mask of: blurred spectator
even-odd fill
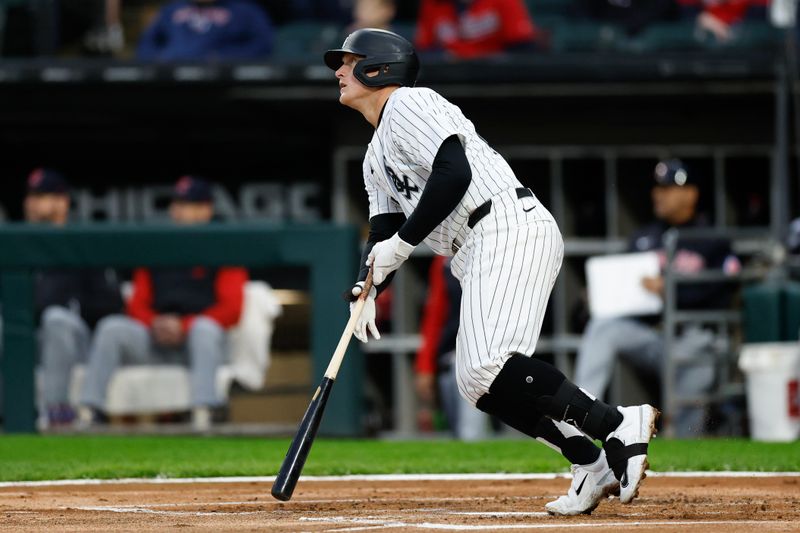
[[[595,20],[617,25],[623,28],[628,35],[635,35],[651,24],[663,21],[676,20],[680,17],[680,12],[675,0],[577,0],[576,5],[579,14]]]
[[[711,39],[718,44],[727,44],[736,41],[740,36],[739,25],[747,19],[766,21],[768,0],[678,0],[682,10],[684,18],[695,20],[697,37],[700,41]]]
[[[138,59],[154,61],[259,59],[270,55],[273,46],[274,30],[271,20],[264,10],[247,0],[178,0],[168,4],[160,11],[152,25],[146,29],[140,39],[137,54]]]
[[[72,0],[68,2],[55,0],[0,0],[0,51],[3,55],[20,56],[40,55],[45,56],[74,52],[106,55],[120,52],[125,44],[120,18],[121,0]]]
[[[375,28],[388,30],[392,30],[392,23],[396,14],[396,5],[395,0],[356,0],[353,7],[353,21],[348,30],[350,32],[363,28]]]
[[[242,310],[244,286],[248,276],[246,269],[235,267],[209,267],[198,266],[189,268],[141,268],[134,270],[133,291],[127,307],[127,316],[120,315],[108,317],[101,321],[91,347],[81,402],[80,423],[85,426],[97,421],[97,410],[102,411],[105,405],[107,388],[115,370],[122,364],[164,363],[174,361],[189,362],[193,427],[201,431],[210,428],[212,409],[222,405],[215,388],[216,370],[223,364],[226,353],[226,331],[238,322]],[[211,185],[200,178],[185,176],[176,183],[169,212],[175,224],[184,226],[209,223],[213,215]]]
[[[534,25],[523,0],[422,0],[420,6],[415,44],[418,52],[423,53],[442,52],[458,58],[472,58],[483,57],[506,52],[532,51],[543,43],[541,32]]]
[[[632,365],[638,372],[649,378],[659,378],[665,353],[664,335],[654,327],[661,316],[591,319],[586,327],[576,361],[575,384],[602,395],[608,386],[617,357]],[[700,190],[681,161],[673,159],[659,162],[655,167],[652,193],[653,211],[658,221],[638,231],[632,236],[629,247],[630,252],[658,251],[661,257],[662,267],[666,264],[665,235],[671,228],[686,229],[702,227],[706,224],[696,211]],[[727,273],[739,272],[739,260],[733,255],[728,238],[693,238],[678,241],[671,266],[675,271],[686,274],[708,269],[720,269]],[[728,285],[721,283],[683,283],[677,289],[677,308],[682,309],[719,309],[729,306],[731,294]],[[713,362],[702,365],[681,366],[676,377],[676,392],[682,396],[690,397],[707,392],[715,378]],[[710,347],[713,333],[689,325],[678,337],[671,350],[674,356],[689,360],[700,357]],[[697,407],[685,407],[672,414],[677,436],[686,437],[702,434],[705,428],[704,409]],[[664,297],[664,278],[659,276],[640,280],[645,289]]]
[[[759,6],[763,8],[765,5],[765,1],[753,0],[697,0],[696,4],[699,4],[700,11],[696,18],[696,25],[702,36],[709,33],[718,43],[729,43],[736,39],[736,26],[744,20],[750,8]]]
[[[90,29],[84,37],[84,46],[88,52],[104,55],[112,55],[119,54],[123,49],[125,44],[123,27],[121,21],[121,0],[99,0],[101,3],[99,14],[93,28]]]
[[[119,286],[115,272],[110,269],[103,270],[48,269],[35,273],[35,305],[39,326],[38,334],[41,383],[41,399],[39,425],[40,429],[72,423],[75,414],[68,402],[68,390],[73,366],[86,360],[90,339],[90,330],[103,316],[120,312],[123,306]],[[67,224],[70,206],[69,186],[63,176],[55,170],[42,168],[33,170],[28,179],[24,209],[27,223],[62,227]]]
[[[433,429],[433,412],[437,393],[450,429],[456,437],[462,440],[480,440],[488,437],[488,416],[459,395],[454,364],[461,298],[460,284],[450,271],[450,258],[436,256],[430,266],[428,291],[420,329],[422,340],[415,362],[415,384],[417,393],[422,405],[418,422],[422,428]]]

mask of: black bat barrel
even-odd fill
[[[294,438],[284,459],[271,491],[272,496],[281,501],[288,501],[292,495],[313,443],[334,382],[331,378],[324,377],[302,419],[297,433]]]

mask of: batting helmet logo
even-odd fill
[[[414,86],[419,70],[419,61],[412,44],[407,40],[398,34],[385,30],[368,28],[355,31],[346,38],[341,48],[329,50],[324,55],[325,64],[333,70],[338,70],[343,63],[343,57],[345,53],[351,53],[363,57],[354,68],[354,76],[364,85],[370,87],[381,87],[391,85]]]

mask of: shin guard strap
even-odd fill
[[[553,398],[553,403],[563,421],[573,425],[579,429],[583,429],[583,427],[587,421],[593,401],[574,384],[565,380],[560,386]]]
[[[612,429],[618,426],[620,417],[619,413],[616,409],[601,401],[596,400],[589,410],[587,421],[582,429],[589,435],[597,439],[604,441]]]

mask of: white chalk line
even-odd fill
[[[352,531],[369,529],[392,528],[423,529],[469,531],[512,529],[559,529],[582,528],[626,528],[672,526],[682,526],[749,525],[758,525],[763,526],[769,524],[777,525],[794,524],[794,522],[781,520],[772,521],[740,520],[680,520],[658,521],[622,522],[578,522],[558,523],[554,521],[545,523],[473,525],[465,524],[450,524],[430,522],[417,523],[400,521],[382,522],[373,518],[339,517],[300,517],[300,521],[319,523],[340,524],[360,524],[369,527],[364,527],[344,529],[340,528],[331,529],[326,531]]]
[[[168,503],[158,502],[160,503],[130,504],[123,504],[112,506],[115,508],[121,509],[130,508],[176,507],[199,506],[226,506],[249,505],[263,505],[269,503],[280,503],[265,500],[263,501],[244,501],[240,502],[236,501],[221,502],[213,501],[204,502],[198,501],[179,503],[174,502]],[[100,508],[104,506],[95,506],[94,507]],[[63,507],[64,510],[71,507]],[[327,502],[329,503],[334,500],[328,500]]]
[[[506,512],[500,511],[489,511],[483,512],[477,511],[441,511],[440,514],[445,514],[459,516],[472,516],[495,517],[516,517],[520,516],[541,517],[546,517],[551,516],[546,512],[537,512],[533,511],[529,512],[519,511],[510,511]]]
[[[213,512],[197,511],[179,511],[157,510],[144,507],[130,507],[100,506],[80,506],[76,507],[69,507],[66,509],[74,509],[86,511],[94,511],[120,513],[147,514],[174,516],[210,516],[233,515],[239,516],[263,513],[263,511],[238,511],[234,512],[218,511]]]
[[[387,524],[368,526],[363,526],[347,528],[338,528],[326,530],[325,531],[335,532],[339,533],[340,532],[365,531],[383,529],[395,528],[404,526],[404,523],[385,523]]]
[[[548,480],[571,477],[570,473],[482,473],[478,474],[392,474],[325,476],[301,476],[300,482],[330,482],[353,481],[380,482],[407,481],[499,481],[522,480]],[[230,483],[273,483],[276,476],[243,476],[241,477],[170,478],[163,477],[147,478],[49,480],[37,481],[14,481],[0,482],[0,488],[51,486],[74,486],[133,484],[199,484]],[[648,470],[646,474],[650,477],[685,478],[761,478],[784,477],[800,477],[800,472],[715,471],[711,472],[656,472]]]

